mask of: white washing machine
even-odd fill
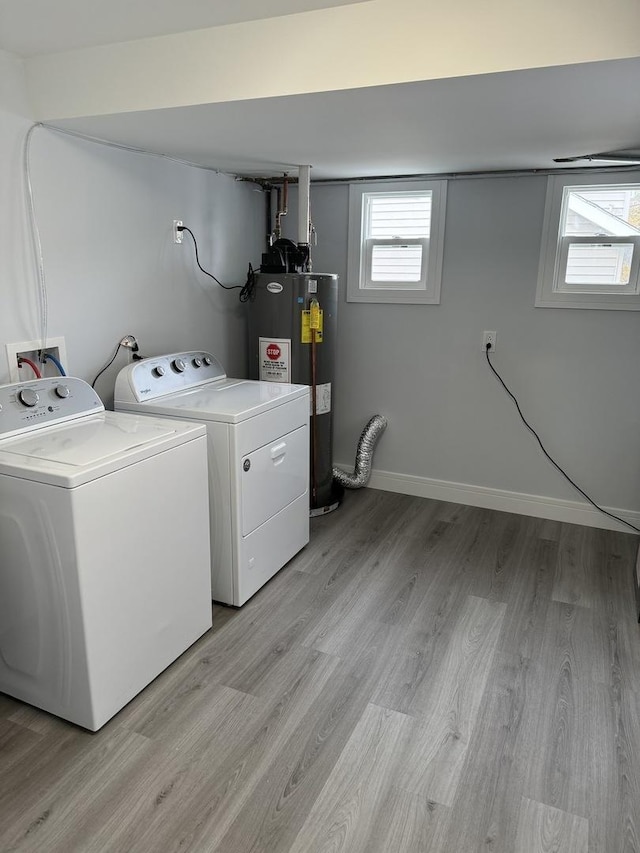
[[[202,425],[107,412],[93,389],[80,379],[66,377],[0,386],[0,691],[95,732],[211,626],[206,435]]]
[[[162,356],[131,363],[118,374],[115,387],[115,409],[201,421],[207,425],[210,491],[213,600],[240,607],[309,542],[309,386],[227,378],[221,365],[211,354],[197,351]]]

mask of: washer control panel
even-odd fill
[[[43,379],[0,386],[0,439],[21,433],[44,426],[72,419],[88,414],[104,411],[104,405],[95,391],[83,380],[73,377],[44,378]]]
[[[221,365],[212,354],[201,351],[186,352],[170,354],[134,362],[120,372],[116,380],[115,399],[117,403],[139,402],[160,397],[216,380],[225,379],[226,375]]]

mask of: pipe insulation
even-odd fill
[[[361,433],[357,446],[354,472],[352,474],[345,472],[338,468],[333,467],[333,476],[336,481],[345,488],[356,489],[366,486],[371,476],[373,454],[378,441],[387,426],[387,419],[380,415],[373,415]]]
[[[299,206],[298,211],[298,245],[309,245],[310,221],[310,173],[311,167],[308,165],[299,165],[298,191],[299,195],[298,202]]]

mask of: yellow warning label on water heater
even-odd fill
[[[311,310],[303,310],[301,313],[301,344],[312,343],[311,324]],[[316,331],[315,343],[321,343],[323,340],[323,310],[319,309],[319,327]]]

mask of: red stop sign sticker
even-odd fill
[[[269,359],[273,361],[279,359],[281,354],[281,349],[276,343],[272,343],[267,346],[266,353]]]

